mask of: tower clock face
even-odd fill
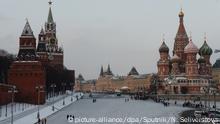
[[[55,43],[55,39],[53,38],[50,39],[50,44],[54,45]]]

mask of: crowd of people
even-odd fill
[[[128,102],[129,100],[129,98],[125,98],[125,102]]]
[[[205,106],[206,105],[202,104],[202,101],[198,100],[199,101],[193,100],[187,100],[185,99],[183,103],[181,102],[179,102],[179,104],[177,102],[177,100],[174,100],[174,102],[172,101],[168,99],[170,98],[158,98],[152,97],[154,98],[150,98],[157,103],[161,103],[165,106],[169,106],[171,102],[172,103],[173,102],[175,106],[176,105],[180,105],[183,107],[199,108],[204,108]],[[215,105],[213,105],[212,108],[215,108]]]
[[[185,98],[185,101],[183,103],[177,100],[173,100],[175,101],[168,99],[170,98],[162,98],[150,97],[154,102],[158,103],[162,103],[164,106],[165,107],[170,106],[170,104],[176,105],[184,107],[199,108],[203,108],[206,106],[202,104],[202,101],[198,100],[186,100]],[[131,99],[132,100],[142,100],[140,96],[139,97],[136,95],[130,95],[130,97],[126,97],[125,100],[125,102],[127,102]],[[94,99],[92,99],[93,104],[94,103],[96,102],[96,98],[94,98],[93,97],[91,93],[89,96],[90,97]],[[215,108],[214,104],[212,107]]]
[[[151,99],[157,103],[161,103],[166,107],[170,105],[169,98],[165,99],[166,98],[161,99],[163,98],[153,98]],[[177,104],[176,100],[175,103],[176,104]]]

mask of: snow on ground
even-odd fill
[[[56,112],[69,105],[75,101],[76,101],[76,95],[80,96],[78,97],[80,98],[82,94],[80,93],[75,93],[73,96],[73,101],[71,101],[71,98],[72,96],[65,97],[65,105],[63,105],[63,100],[60,100],[55,103],[54,104],[55,109],[56,110],[52,111],[52,105],[50,106],[45,107],[40,109],[40,117],[41,119],[51,115]],[[38,121],[37,116],[37,110],[36,112],[29,114],[29,115],[15,121],[14,124],[33,124],[37,122]]]
[[[14,112],[13,110],[13,115],[16,115],[31,109],[33,109],[38,106],[30,104],[24,103],[14,103],[13,108]],[[7,108],[6,105],[1,106],[0,109],[0,121],[4,120],[11,117],[11,110],[12,106],[11,108],[11,103],[7,105]]]
[[[16,121],[16,120],[24,117],[32,113],[37,111],[37,107],[39,106],[25,103],[14,103],[13,108],[14,121]],[[6,124],[10,122],[11,118],[11,104],[8,104],[6,110],[6,105],[0,106],[0,124]],[[64,96],[65,98],[68,94],[70,96],[72,95],[70,91],[67,91],[67,94],[64,95],[60,94],[54,97],[52,97],[46,100],[46,103],[43,105],[39,105],[40,109],[45,108],[47,106],[51,106],[55,100],[55,102],[56,102],[63,99]],[[6,113],[7,110],[7,115]],[[74,94],[73,95],[74,97]]]
[[[125,97],[128,98],[127,96],[123,97],[116,97],[113,95],[96,97],[98,102],[93,103],[91,98],[82,99],[76,102],[71,102],[71,94],[65,98],[65,105],[63,105],[63,96],[59,96],[53,100],[57,101],[55,103],[55,111],[52,111],[52,104],[53,98],[47,100],[46,104],[40,107],[40,118],[47,118],[48,124],[69,124],[67,117],[69,115],[73,115],[74,117],[79,119],[86,118],[88,119],[91,118],[99,119],[100,117],[113,118],[120,118],[124,119],[126,118],[141,119],[146,118],[150,119],[157,118],[164,118],[173,122],[172,119],[176,119],[179,117],[179,113],[183,111],[191,109],[192,108],[181,107],[185,100],[177,100],[177,105],[174,105],[175,100],[170,100],[170,106],[166,107],[161,103],[156,103],[151,100],[141,101],[143,100],[130,100],[129,102],[125,102]],[[37,122],[37,106],[29,105],[29,108],[25,109],[31,109],[35,108],[35,111],[29,113],[29,114],[22,117],[18,118],[14,121],[14,124],[32,124]],[[76,101],[76,95],[80,94],[75,92],[73,101]],[[11,113],[10,109],[10,105],[8,105],[8,114]],[[217,107],[220,107],[220,102],[217,102]],[[139,121],[140,124],[146,120]],[[17,104],[16,109],[20,109]],[[16,114],[21,112],[17,110]],[[213,105],[213,100],[210,104]],[[10,121],[7,122],[3,124],[9,123]],[[2,117],[4,114],[2,111]],[[171,123],[170,121],[166,123]],[[101,122],[97,124],[102,124]],[[204,101],[201,102],[204,103]],[[98,122],[94,123],[95,124]],[[0,123],[1,124],[1,120]]]
[[[14,109],[13,114],[15,116],[24,112],[29,111],[27,110],[32,110],[37,108],[37,105],[30,104],[24,103],[14,103],[13,108]],[[9,103],[9,104],[1,106],[0,107],[0,124],[1,122],[1,121],[7,119],[11,117],[11,103]],[[64,95],[60,94],[60,95],[53,97],[50,98],[46,100],[46,104],[44,105],[48,105],[52,103],[54,99],[54,101],[56,101],[64,97]],[[40,108],[43,107],[45,107],[41,105]]]
[[[65,108],[61,111],[51,116],[47,119],[48,124],[70,124],[67,119],[68,114],[69,115],[73,115],[75,118],[75,120],[81,118],[88,118],[86,119],[92,118],[99,119],[100,117],[115,118],[123,118],[121,119],[130,118],[137,118],[141,119],[145,118],[145,117],[150,119],[156,117],[156,118],[177,119],[179,113],[185,110],[189,110],[189,108],[184,107],[180,106],[171,105],[167,107],[164,107],[164,105],[160,103],[155,103],[154,101],[150,100],[145,101],[139,100],[130,100],[129,102],[125,102],[125,98],[99,98],[98,97],[97,102],[93,103],[91,99],[82,99],[69,106]],[[93,124],[103,124],[101,123],[97,123],[97,122]],[[135,124],[143,123],[143,119],[142,122],[137,123]]]

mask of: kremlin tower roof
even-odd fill
[[[28,21],[29,20],[27,20],[22,33],[21,36],[33,36],[34,38],[34,35],[30,25]]]
[[[47,22],[49,23],[53,23],[54,22],[53,19],[51,7],[50,7],[49,10],[49,12]],[[52,4],[51,0],[50,2],[49,0],[49,5],[51,6]]]
[[[43,28],[41,28],[40,34],[44,35],[43,34],[45,33]]]
[[[187,53],[197,53],[198,51],[198,50],[197,46],[193,43],[191,37],[190,40],[188,44],[184,49],[184,52]]]
[[[159,49],[159,52],[169,52],[169,49],[165,42],[163,40],[163,42]]]

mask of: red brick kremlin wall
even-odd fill
[[[42,86],[45,90],[45,84],[46,80],[45,75],[45,71],[40,61],[15,61],[11,66],[8,75],[8,79],[9,77],[8,83],[16,86],[18,91],[19,92],[15,94],[15,101],[18,102],[23,102],[27,103],[36,104],[38,103],[38,93],[36,89],[36,86]],[[45,92],[40,92],[39,103],[41,104],[45,103]]]

